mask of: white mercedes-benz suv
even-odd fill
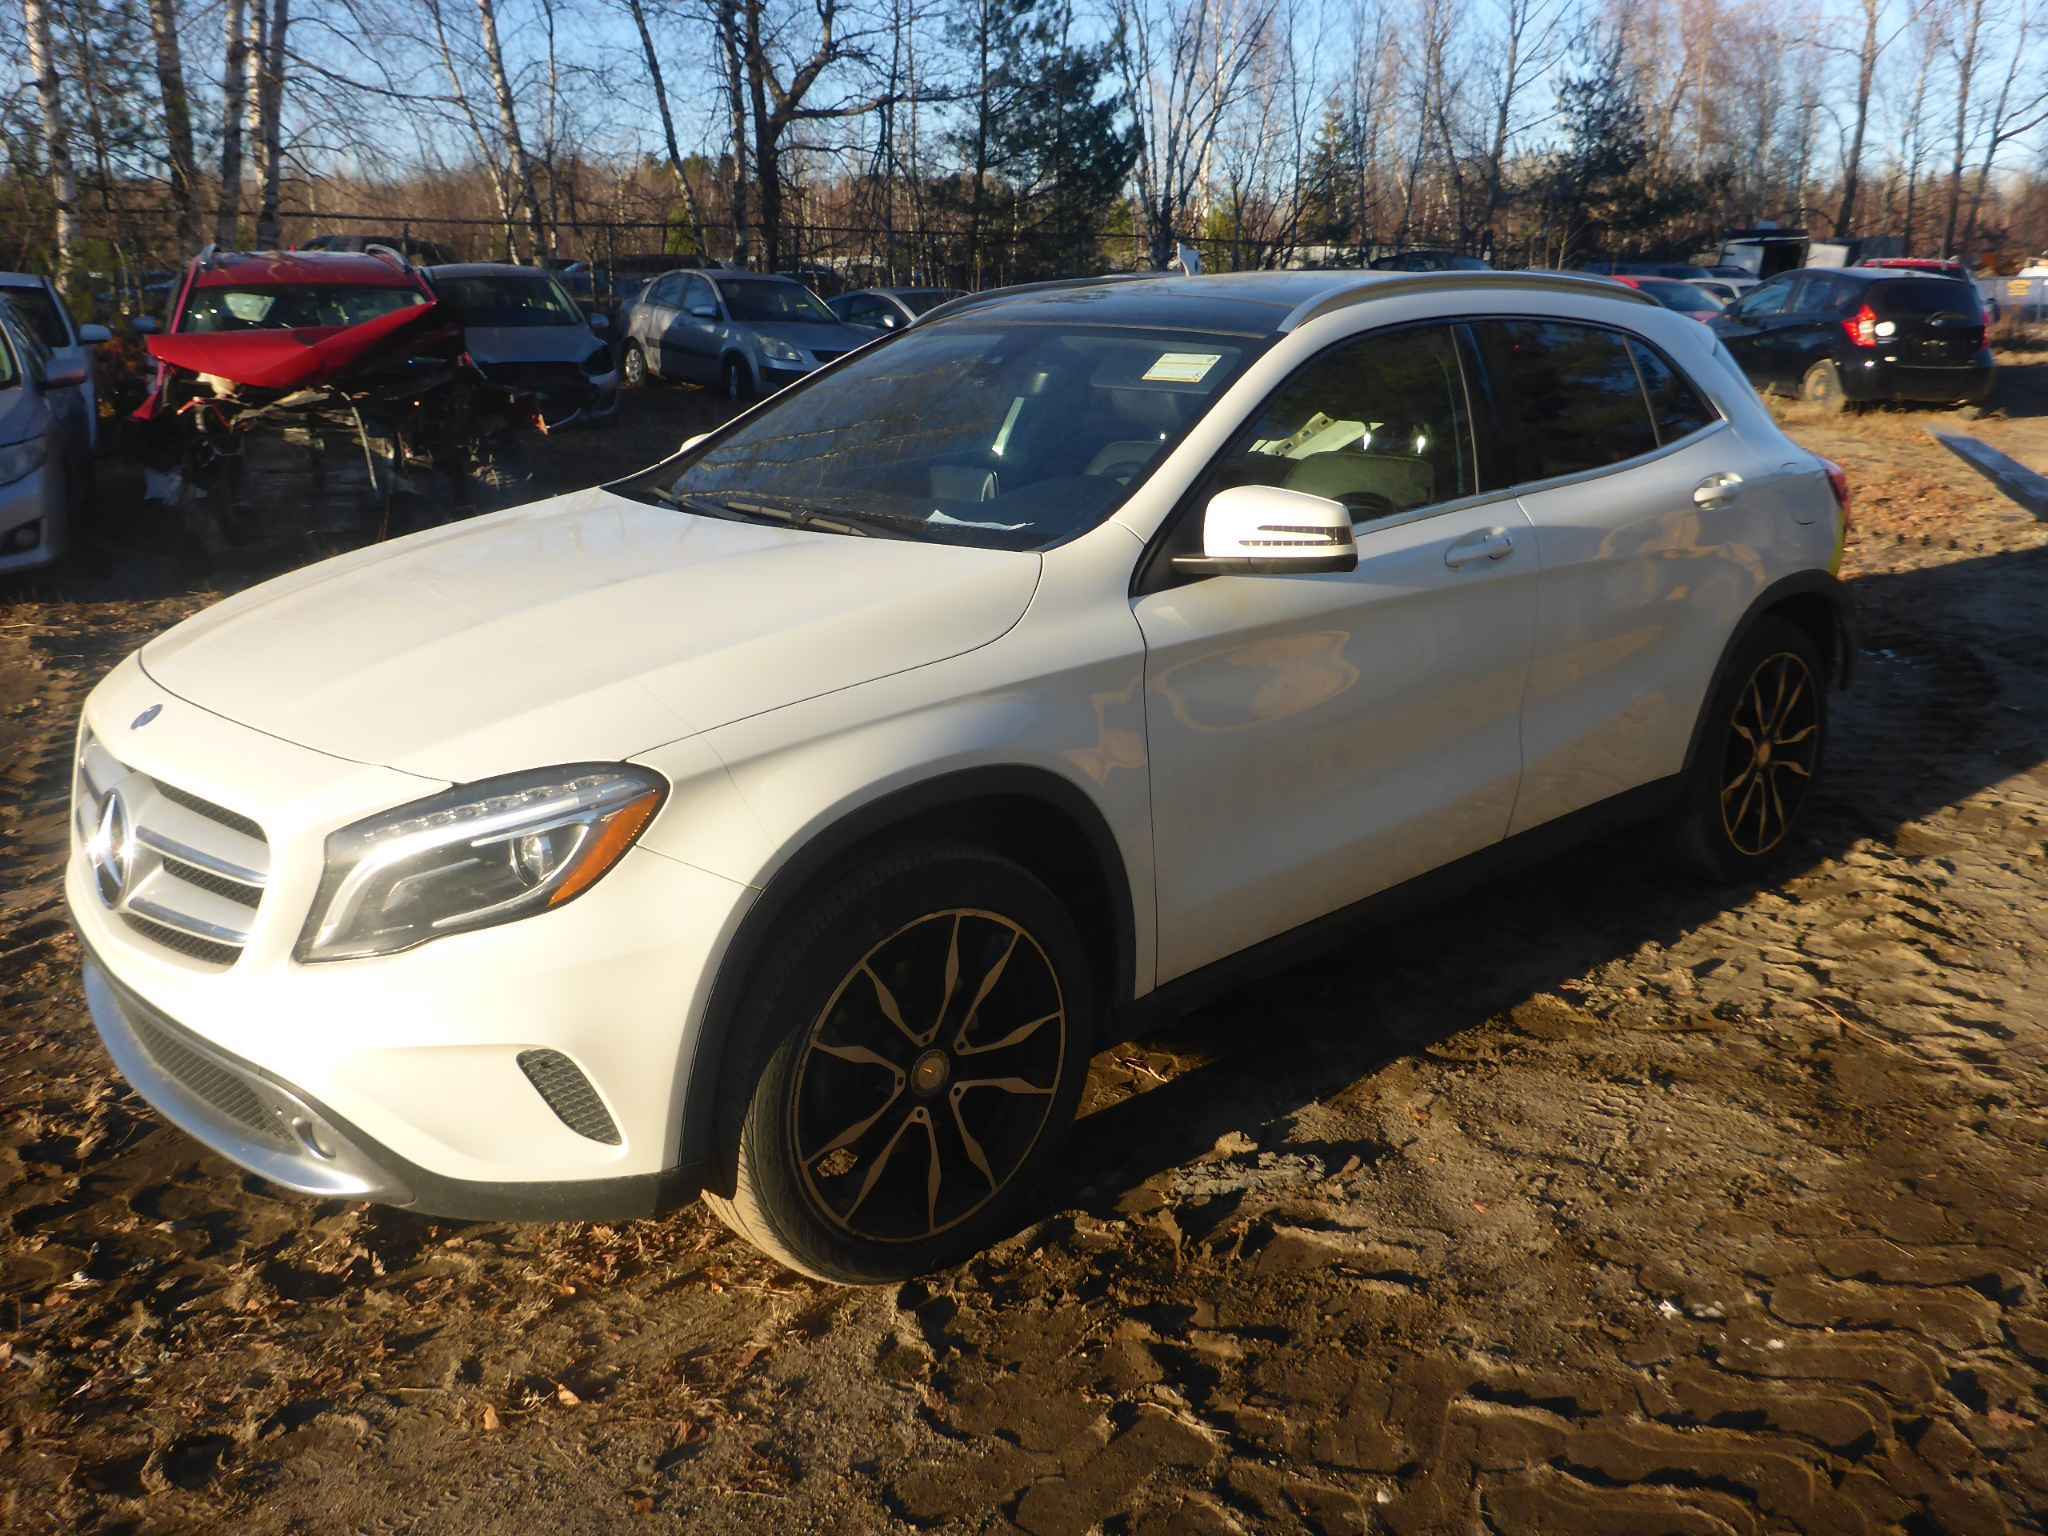
[[[883,1281],[946,1265],[1002,1231],[1072,1118],[1098,1032],[1136,1003],[1164,1004],[1345,917],[1377,911],[1618,818],[1665,818],[1696,864],[1738,878],[1785,850],[1820,770],[1829,698],[1852,656],[1836,577],[1848,497],[1840,472],[1787,440],[1708,329],[1604,280],[1545,275],[1296,273],[1060,283],[965,298],[835,363],[631,479],[361,550],[244,591],[153,640],[95,688],[79,732],[67,895],[88,952],[84,988],[113,1060],[168,1120],[278,1185],[461,1217],[619,1219],[702,1194],[741,1233],[795,1268],[840,1281]]]

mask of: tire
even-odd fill
[[[1694,764],[1685,784],[1676,826],[1678,849],[1687,863],[1712,880],[1731,883],[1756,879],[1782,859],[1794,843],[1799,821],[1823,772],[1828,729],[1826,670],[1819,647],[1803,629],[1785,619],[1767,616],[1758,622],[1735,653],[1708,702]]]
[[[1839,372],[1833,362],[1824,360],[1813,365],[1802,378],[1799,399],[1825,414],[1834,415],[1843,413],[1849,405],[1842,388]]]
[[[643,387],[649,382],[651,376],[644,354],[638,344],[630,342],[625,346],[621,361],[622,387],[635,389]]]
[[[969,846],[909,847],[821,890],[752,984],[741,1015],[764,1030],[760,1050],[729,1072],[722,1101],[745,1107],[726,1137],[736,1175],[730,1200],[709,1192],[705,1202],[735,1232],[791,1269],[837,1284],[889,1284],[954,1264],[995,1238],[1070,1130],[1088,1069],[1099,1001],[1085,949],[1069,911],[1039,879],[1011,861]]]
[[[733,404],[743,403],[752,397],[753,389],[751,373],[746,363],[738,357],[727,357],[722,364],[721,375],[722,391],[725,399]]]

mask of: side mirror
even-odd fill
[[[591,313],[588,321],[590,329],[595,333],[603,333],[608,332],[610,325],[609,319],[604,313]]]
[[[1357,553],[1349,509],[1335,500],[1275,487],[1255,485],[1229,488],[1216,494],[1205,507],[1202,555],[1175,557],[1173,569],[1188,574],[1280,575],[1349,571],[1357,568]]]
[[[93,323],[80,326],[78,330],[78,339],[81,345],[92,346],[106,344],[112,340],[111,331],[104,325]]]
[[[161,328],[158,320],[152,316],[137,315],[130,322],[130,327],[134,334],[146,336],[157,334]]]
[[[76,387],[84,384],[89,376],[88,366],[82,361],[52,361],[47,368],[44,381],[47,388],[55,389]]]
[[[691,317],[710,320],[715,320],[719,317],[716,307],[699,303],[690,305],[687,312]]]

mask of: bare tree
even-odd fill
[[[225,59],[222,86],[223,105],[220,168],[220,199],[216,214],[215,243],[230,248],[236,243],[241,189],[243,153],[243,133],[249,75],[245,9],[245,0],[224,0]]]
[[[1490,229],[1503,203],[1503,176],[1507,150],[1517,126],[1514,120],[1519,98],[1548,72],[1561,53],[1567,9],[1566,0],[1495,0],[1499,23],[1498,56],[1485,73],[1491,89],[1492,128],[1484,165],[1485,186],[1480,211],[1480,224]]]
[[[77,251],[77,185],[71,157],[68,125],[53,47],[46,0],[22,0],[29,66],[40,102],[42,138],[54,210],[54,274],[60,286],[68,285]]]
[[[513,95],[496,26],[494,0],[476,0],[482,44],[498,111],[500,133],[510,161],[512,176],[528,220],[536,265],[545,263],[548,245],[547,231],[537,193],[532,163],[522,138]]]
[[[282,163],[282,114],[285,86],[286,43],[290,22],[290,0],[271,0],[267,13],[263,0],[253,0],[252,14],[257,23],[251,56],[255,127],[260,198],[255,240],[258,249],[273,249],[281,243],[280,202]]]
[[[1962,239],[1962,249],[1972,246],[1992,169],[2002,148],[2048,119],[2048,65],[2028,48],[2039,19],[2031,0],[2016,0],[2006,70],[1997,97],[1983,116],[1981,136],[1985,147],[1975,175],[1970,211]],[[1952,204],[1950,219],[1951,238],[1944,255],[1957,250],[1953,236],[1954,213]],[[2031,66],[2032,78],[2024,82],[2022,77]]]
[[[1164,269],[1174,254],[1181,223],[1193,209],[1222,119],[1246,86],[1250,70],[1266,40],[1274,0],[1110,0],[1118,63],[1139,135],[1137,177],[1149,257],[1155,268]]]
[[[190,105],[186,89],[179,36],[178,0],[149,0],[149,9],[163,119],[169,189],[180,241],[189,245],[198,241],[197,172]]]
[[[651,87],[655,97],[671,174],[684,199],[696,248],[702,258],[708,260],[710,253],[703,210],[684,164],[660,60],[649,25],[643,0],[626,0],[628,11],[634,21]]]

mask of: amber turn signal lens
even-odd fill
[[[561,905],[586,889],[608,871],[637,839],[663,798],[660,791],[649,791],[618,809],[600,824],[595,836],[589,839],[573,867],[568,870],[547,898],[549,907]]]

